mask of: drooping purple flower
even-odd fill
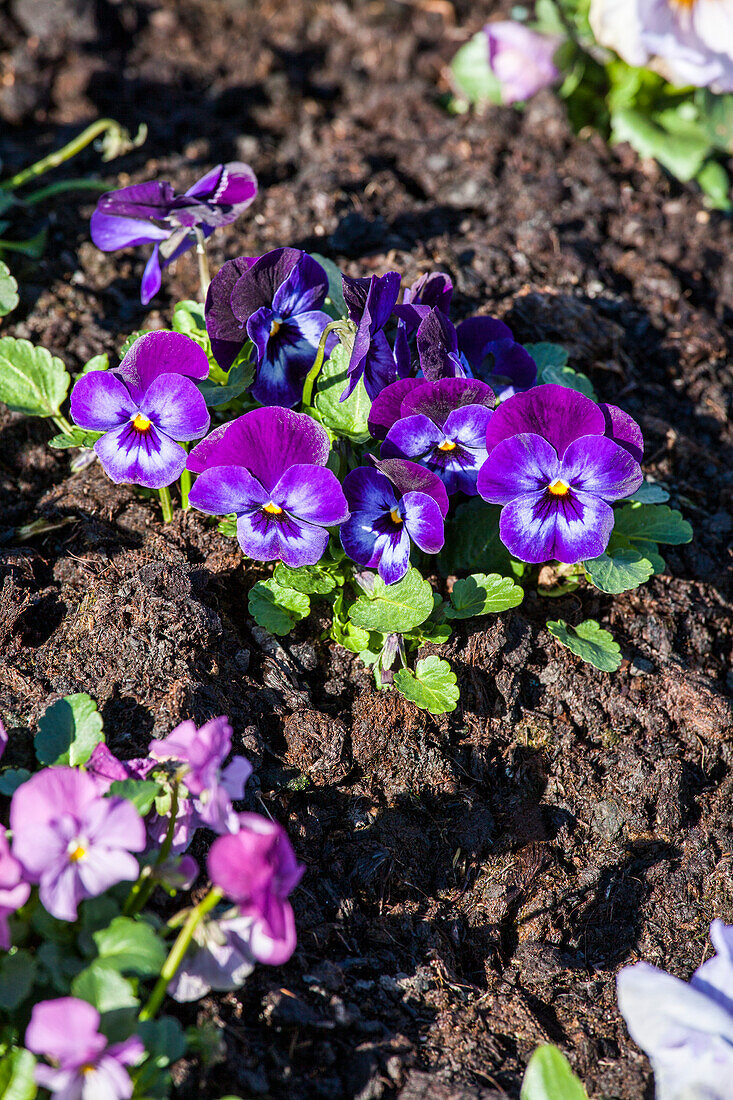
[[[71,767],[51,767],[35,774],[15,791],[11,799],[10,823],[13,834],[12,853],[21,865],[27,881],[38,884],[41,902],[50,914],[60,920],[71,921],[76,919],[79,901],[100,895],[118,882],[135,880],[139,873],[138,860],[131,854],[145,849],[145,825],[132,803],[122,798],[100,796],[97,784],[91,776]]]
[[[542,89],[550,86],[558,80],[560,73],[553,60],[561,40],[557,37],[539,33],[518,22],[509,20],[488,23],[484,29],[487,41],[489,67],[500,84],[501,102],[506,105],[526,101]]]
[[[537,374],[536,364],[527,351],[516,342],[508,326],[500,320],[488,317],[477,317],[461,322],[457,329],[440,309],[433,309],[423,317],[417,332],[417,346],[421,371],[425,378],[432,381],[447,377],[475,377],[487,383],[501,399],[534,386]]]
[[[405,326],[408,334],[414,331],[433,308],[439,309],[443,314],[448,315],[453,292],[453,285],[449,276],[442,272],[430,272],[421,276],[409,287],[404,290],[402,303],[395,306],[394,313]]]
[[[30,1051],[49,1060],[53,1065],[37,1064],[35,1068],[35,1082],[62,1100],[128,1100],[133,1094],[133,1083],[126,1068],[139,1062],[145,1053],[141,1039],[134,1035],[123,1042],[110,1046],[106,1037],[100,1033],[100,1014],[94,1006],[76,997],[67,997],[40,1002],[34,1006],[25,1036],[25,1045]]]
[[[475,496],[478,472],[486,458],[486,431],[496,399],[492,389],[476,379],[449,378],[434,382],[423,381],[410,390],[401,400],[398,420],[390,426],[381,450],[381,457],[411,459],[437,474],[449,495],[459,491]]]
[[[489,502],[503,505],[500,521],[500,536],[512,555],[531,564],[553,560],[571,564],[602,554],[608,543],[615,519],[610,503],[635,493],[643,479],[639,461],[641,454],[641,432],[631,417],[612,406],[599,406],[582,394],[550,383],[512,397],[498,407],[489,422],[486,438],[488,457],[478,474],[478,493]]]
[[[227,262],[212,281],[207,294],[205,310],[207,328],[216,360],[225,369],[229,368],[249,337],[253,341],[256,376],[251,392],[255,399],[264,404],[292,407],[301,399],[304,379],[313,363],[324,328],[333,319],[321,309],[328,292],[328,278],[323,268],[306,253],[294,248],[279,248],[255,260],[244,258]],[[327,339],[326,350],[329,354],[336,342],[336,336]]]
[[[350,472],[344,480],[344,489],[351,511],[350,519],[340,529],[342,546],[348,556],[361,565],[377,569],[385,584],[397,583],[408,571],[411,542],[427,553],[436,553],[442,548],[444,540],[444,520],[448,510],[446,487],[436,474],[417,463],[398,458],[374,460],[375,467],[361,467]]]
[[[394,357],[383,329],[393,312],[400,289],[400,275],[396,272],[389,272],[382,276],[374,275],[368,278],[354,278],[343,275],[343,291],[350,319],[358,326],[348,367],[349,380],[341,400],[345,400],[354,390],[359,381],[363,379],[369,397],[373,399],[385,386],[396,380],[397,375]]]
[[[144,271],[141,288],[141,302],[146,305],[160,288],[162,269],[197,243],[195,231],[197,227],[206,239],[216,228],[232,223],[251,203],[257,194],[257,179],[249,165],[239,162],[217,165],[182,195],[176,195],[170,182],[152,181],[133,185],[102,194],[92,217],[90,227],[93,243],[103,251],[113,251],[126,247],[154,243],[153,251]]]
[[[11,854],[4,830],[0,830],[0,949],[7,951],[11,946],[11,940],[8,922],[8,917],[26,903],[30,894],[31,885],[23,880],[23,870],[20,864]]]
[[[186,465],[186,453],[180,443],[198,439],[206,433],[210,420],[205,401],[192,379],[205,379],[209,372],[208,360],[202,348],[186,335],[155,330],[139,338],[129,350],[116,370],[90,372],[79,377],[71,394],[71,415],[75,423],[83,428],[104,433],[93,446],[106,473],[116,483],[133,483],[156,489],[169,485],[179,477]]]
[[[307,415],[276,407],[255,409],[215,430],[190,453],[187,467],[199,475],[190,493],[191,505],[213,515],[236,514],[238,540],[245,554],[258,561],[280,560],[292,567],[314,564],[321,558],[328,541],[328,527],[342,523],[348,515],[346,499],[335,475],[324,467],[330,450],[326,431]]]
[[[617,975],[618,1004],[632,1037],[649,1057],[654,1071],[656,1100],[728,1100],[733,1069],[733,927],[717,919],[711,923],[710,936],[717,955],[697,968],[688,983],[644,962],[625,967]]]
[[[199,924],[194,933],[193,948],[186,957],[168,988],[169,995],[180,1004],[199,1000],[212,990],[227,991],[239,988],[254,968],[256,960],[250,948],[249,940],[254,921],[253,917],[241,917],[235,912],[235,916],[209,920]]]

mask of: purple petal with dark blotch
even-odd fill
[[[477,379],[453,378],[444,378],[434,382],[426,382],[406,393],[401,406],[401,418],[417,413],[427,416],[438,426],[442,426],[452,411],[464,406],[473,405],[483,405],[492,410],[496,401],[492,388]]]
[[[394,488],[389,478],[372,467],[360,467],[346,474],[343,483],[343,488],[351,513],[364,513],[375,516],[388,512],[396,506],[397,498]]]
[[[537,377],[537,368],[534,360],[524,347],[512,340],[498,342],[488,349],[493,355],[494,363],[487,377],[499,395],[505,399],[514,393],[526,390],[535,385]],[[474,372],[481,374],[480,366]]]
[[[560,456],[572,441],[586,435],[603,435],[606,427],[604,414],[595,403],[579,392],[554,384],[544,384],[524,393],[516,394],[500,404],[491,419],[487,431],[487,449],[489,453],[502,440],[518,434],[529,433],[542,436],[552,445]]]
[[[154,331],[141,336],[127,352],[115,374],[121,377],[135,400],[139,401],[154,379],[163,374],[176,374],[200,380],[208,377],[209,363],[206,354],[200,346],[183,334],[165,331]]]
[[[81,427],[88,430],[107,431],[126,423],[135,415],[137,407],[124,383],[118,378],[106,371],[92,371],[79,378],[71,392],[70,407],[72,420]]]
[[[273,320],[271,311],[264,307],[252,316],[248,323],[248,330],[257,348],[257,374],[251,392],[255,399],[266,405],[279,405],[289,408],[300,402],[305,378],[313,363],[322,331],[331,318],[321,311],[313,311],[292,316],[278,324],[276,331],[272,336]],[[332,350],[337,338],[333,335],[326,343],[326,351]]]
[[[619,500],[631,495],[638,489],[644,478],[639,464],[625,448],[607,437],[588,436],[574,441],[567,448],[561,461],[559,477],[578,491],[584,491],[596,494],[607,501]]]
[[[161,433],[152,425],[143,433],[128,423],[109,432],[94,443],[94,448],[106,473],[116,484],[137,484],[156,489],[169,485],[179,477],[186,464],[186,453],[180,445]]]
[[[228,370],[247,339],[246,324],[234,315],[231,305],[231,298],[234,287],[238,281],[256,262],[256,257],[241,257],[226,262],[211,281],[206,298],[205,310],[206,326],[212,345],[212,351],[217,362],[224,370]]]
[[[523,561],[534,564],[556,560],[569,564],[596,557],[603,553],[608,544],[614,521],[612,508],[598,497],[588,493],[572,491],[563,497],[554,497],[543,491],[517,497],[503,508],[500,520],[500,537],[512,555]]]
[[[92,215],[90,222],[90,236],[96,247],[103,251],[112,251],[167,239],[171,230],[166,227],[160,227],[147,220],[119,216],[97,209]]]
[[[258,186],[255,174],[248,164],[241,162],[231,162],[215,167],[186,191],[186,196],[194,197],[219,208],[217,214],[219,219],[218,224],[223,225],[232,221],[249,206],[257,194]]]
[[[434,499],[421,492],[407,492],[402,499],[401,504],[405,527],[411,539],[424,552],[432,554],[438,553],[444,544],[444,528],[443,515]]]
[[[340,484],[334,473],[322,466],[298,464],[290,467],[283,475],[273,489],[271,497],[272,501],[290,514],[318,525],[331,526],[341,523],[347,519],[349,512],[347,502]]]
[[[273,298],[272,309],[279,317],[284,318],[317,310],[322,306],[328,291],[328,278],[322,266],[306,253],[302,253],[297,262],[284,281],[277,289]]]
[[[177,441],[189,441],[201,438],[209,428],[210,418],[204,398],[190,378],[174,374],[163,374],[155,378],[144,394],[140,403],[140,412],[153,422],[164,434]]]
[[[324,528],[316,526],[286,514],[274,516],[261,510],[240,515],[237,522],[237,532],[240,545],[245,554],[253,559],[263,561],[280,560],[293,568],[316,563],[322,555],[328,542],[328,531]]]
[[[530,433],[525,433],[502,440],[490,452],[478,475],[477,488],[480,495],[490,503],[505,504],[523,494],[543,491],[559,477],[560,463],[553,447],[543,437]]]
[[[449,503],[445,487],[438,476],[414,462],[398,458],[378,459],[370,455],[372,463],[395,485],[401,495],[410,491],[417,491],[425,493],[433,498],[437,503],[444,518],[447,514]]]
[[[462,352],[474,372],[482,364],[487,352],[488,345],[497,341],[509,340],[514,342],[513,334],[505,323],[497,319],[485,316],[466,319],[457,326],[457,349]]]
[[[491,409],[483,405],[477,404],[462,407],[451,412],[447,418],[443,427],[445,438],[484,456],[486,455],[485,440],[486,431],[490,418],[493,414]]]
[[[162,280],[159,245],[156,244],[145,266],[141,283],[141,303],[146,306],[158,292],[161,286]]]
[[[279,248],[266,253],[257,260],[248,271],[244,272],[233,288],[230,301],[233,313],[238,320],[245,325],[251,316],[263,306],[272,307],[276,291],[286,279],[304,253],[300,250],[292,248]]]
[[[339,528],[339,534],[342,546],[349,558],[361,565],[368,567],[376,567],[380,559],[386,536],[378,534],[373,525],[373,516],[371,512],[352,512],[351,517]]]
[[[217,428],[191,451],[188,460],[188,468],[196,474],[211,466],[245,465],[269,493],[288,467],[297,464],[326,465],[330,448],[327,432],[307,415],[278,407],[254,409],[229,423]]]
[[[437,308],[447,315],[450,307],[453,291],[453,284],[448,274],[437,271],[423,274],[405,291],[404,302]]]
[[[424,384],[421,379],[405,378],[392,383],[375,396],[369,413],[368,426],[371,433],[376,439],[385,439],[389,430],[402,416],[401,408],[403,400],[410,391]]]
[[[380,276],[372,276],[368,292],[364,314],[365,318],[368,314],[370,331],[373,335],[384,327],[392,314],[400,290],[401,280],[399,273],[392,271]]]
[[[415,459],[429,453],[444,441],[444,433],[426,416],[417,414],[402,418],[392,426],[381,448],[380,458],[400,458]]]
[[[215,466],[204,470],[197,478],[189,493],[191,506],[208,514],[225,516],[233,513],[237,514],[260,507],[269,501],[269,494],[260,483],[246,468],[239,466]]]
[[[642,431],[634,419],[627,413],[614,405],[602,403],[598,406],[603,414],[606,424],[605,435],[626,449],[638,463],[642,461],[644,443]]]
[[[350,319],[358,323],[361,319],[365,310],[369,291],[371,284],[371,277],[352,277],[342,274],[342,283],[343,293]]]
[[[457,338],[455,328],[446,315],[437,309],[433,309],[421,322],[417,332],[417,346],[420,364],[424,377],[430,381],[436,381],[441,378],[455,376],[456,370],[451,358],[457,352]]]
[[[409,567],[410,539],[404,525],[402,529],[393,536],[384,537],[380,540],[381,548],[381,554],[377,568],[380,576],[386,585],[398,583],[405,575]]]

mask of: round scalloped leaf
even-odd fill
[[[534,1052],[527,1066],[520,1094],[520,1100],[588,1100],[586,1092],[580,1080],[575,1076],[567,1059],[558,1048],[548,1044],[538,1047]]]
[[[602,671],[613,672],[619,668],[621,661],[620,646],[614,640],[610,632],[600,627],[597,621],[590,619],[580,623],[577,627],[569,627],[564,620],[548,621],[547,628],[560,643],[570,649],[574,654]]]
[[[437,715],[447,713],[455,709],[459,698],[459,691],[455,675],[447,662],[433,654],[417,661],[414,673],[404,668],[395,673],[393,682],[398,691],[407,699],[420,708]]]
[[[628,498],[628,502],[635,502],[645,504],[657,504],[667,502],[670,496],[669,492],[660,485],[656,483],[645,481],[633,495]]]
[[[595,401],[595,391],[589,378],[583,372],[578,372],[566,365],[561,367],[550,365],[543,371],[541,380],[543,384],[553,383],[579,392]]]
[[[315,406],[325,427],[338,435],[357,442],[364,442],[370,438],[368,423],[368,416],[372,405],[362,381],[358,383],[353,393],[343,403],[340,399],[348,383],[349,352],[342,344],[338,344],[329,358],[324,364],[317,380],[317,392],[315,398]]]
[[[451,604],[445,610],[446,616],[451,619],[461,619],[503,611],[518,606],[522,601],[524,593],[522,588],[514,583],[512,579],[495,573],[490,574],[476,573],[464,579],[456,580],[451,593]]]
[[[524,344],[525,349],[536,362],[538,373],[538,380],[544,381],[543,372],[550,367],[561,369],[567,365],[569,356],[567,350],[561,345],[549,342]]]
[[[693,536],[692,525],[683,518],[681,513],[663,504],[629,504],[617,510],[615,514],[614,534],[619,534],[631,539],[641,539],[650,542],[678,545],[690,542]]]
[[[0,260],[0,317],[6,316],[16,308],[19,302],[19,298],[17,292],[18,288],[17,283],[6,264]]]
[[[307,595],[290,588],[283,587],[271,579],[267,581],[258,581],[249,592],[248,602],[249,612],[258,624],[271,633],[282,636],[288,634],[298,622],[310,613],[310,601]]]
[[[275,567],[274,580],[280,585],[310,595],[324,595],[333,591],[337,586],[337,581],[331,574],[315,566],[305,566],[297,568],[288,567],[282,562]]]
[[[97,744],[104,740],[102,717],[98,711],[96,702],[86,693],[77,693],[56,701],[47,709],[38,721],[38,731],[34,740],[34,750],[40,765],[65,765],[78,766],[87,762]]]
[[[0,401],[13,411],[32,416],[46,417],[57,416],[68,391],[71,379],[61,359],[55,357],[45,348],[35,346],[26,340],[4,336],[0,341]]]
[[[25,1049],[16,1047],[8,1051],[0,1061],[0,1096],[9,1100],[33,1100],[38,1091],[34,1076],[35,1072],[36,1060],[32,1053]]]
[[[419,625],[429,617],[433,609],[433,593],[430,585],[415,568],[410,568],[402,580],[392,585],[385,585],[381,578],[377,575],[371,595],[362,595],[350,609],[350,619],[354,625],[372,631],[383,633],[399,632],[404,633]]]
[[[584,567],[588,578],[595,587],[608,594],[618,594],[637,587],[646,582],[654,573],[654,564],[635,549],[616,549],[584,562]]]

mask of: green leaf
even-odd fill
[[[37,949],[36,958],[44,974],[42,975],[59,995],[68,995],[71,981],[84,967],[83,961],[69,951],[68,947],[51,941],[46,941]]]
[[[13,411],[32,416],[47,417],[59,415],[60,407],[66,396],[71,381],[70,376],[61,360],[51,355],[47,349],[35,346],[26,340],[5,337],[0,340],[0,401]]]
[[[315,566],[305,566],[298,568],[291,568],[279,562],[274,571],[274,579],[278,585],[306,594],[323,595],[330,593],[337,587],[337,582],[332,574]]]
[[[583,563],[588,578],[595,587],[608,594],[618,594],[637,587],[647,581],[654,573],[654,565],[638,551],[632,548],[627,549],[620,548],[607,551],[594,559],[587,560]]]
[[[234,364],[226,375],[226,382],[222,384],[208,380],[196,383],[197,387],[204,397],[208,408],[220,407],[241,396],[252,383],[254,376],[254,366],[248,362]]]
[[[371,595],[362,595],[351,608],[350,619],[355,626],[368,630],[383,633],[399,632],[403,633],[412,629],[426,620],[433,610],[433,593],[430,585],[415,568],[410,568],[402,581],[387,586],[377,575]]]
[[[0,240],[0,252],[9,251],[24,255],[33,260],[37,260],[41,258],[45,249],[47,238],[47,229],[44,227],[32,237],[21,241],[16,241]]]
[[[542,373],[542,384],[553,383],[579,392],[595,401],[595,394],[593,386],[589,378],[581,372],[577,372],[568,366],[559,367],[550,365]]]
[[[558,1048],[550,1045],[543,1045],[536,1049],[529,1061],[521,1089],[520,1100],[588,1100],[587,1094],[580,1080],[575,1076],[567,1059]]]
[[[497,77],[493,73],[489,64],[489,55],[487,39],[484,31],[480,31],[457,51],[450,66],[451,82],[456,92],[473,104],[484,105],[488,103],[500,104],[502,102],[501,85]]]
[[[218,532],[228,538],[237,538],[237,518],[236,514],[230,514],[219,521],[217,528]]]
[[[451,605],[445,609],[445,615],[450,619],[462,619],[492,613],[497,613],[518,606],[522,601],[524,593],[522,588],[514,583],[512,579],[495,573],[489,574],[478,573],[455,582],[451,594]]]
[[[274,579],[256,582],[249,593],[248,602],[249,612],[258,625],[272,633],[282,636],[288,634],[298,622],[310,613],[310,601],[307,595],[290,588],[280,586]]]
[[[463,571],[478,571],[506,573],[510,572],[510,555],[499,536],[499,518],[501,509],[495,505],[488,504],[476,497],[459,505],[453,517],[449,517],[445,526],[445,543],[437,562],[439,572],[444,577]]]
[[[15,769],[9,768],[3,771],[0,775],[0,794],[10,797],[15,791],[20,786],[29,779],[31,774],[29,770],[24,768]]]
[[[567,350],[561,345],[549,342],[524,344],[525,349],[531,356],[537,365],[538,375],[538,381],[543,381],[543,372],[549,367],[562,368],[567,365],[569,356]]]
[[[72,980],[71,989],[73,995],[95,1006],[101,1014],[117,1011],[124,1008],[135,1007],[139,1004],[132,982],[124,977],[116,970],[105,965],[102,960],[96,959]]]
[[[357,385],[350,397],[342,403],[340,399],[348,383],[348,374],[349,352],[342,344],[338,344],[329,359],[325,362],[317,380],[317,390],[314,402],[324,426],[336,434],[358,443],[364,442],[370,438],[368,420],[371,404],[362,379]]]
[[[109,795],[124,798],[133,804],[141,816],[145,816],[151,808],[156,798],[162,789],[159,783],[153,780],[124,779],[112,782],[109,791]]]
[[[619,668],[621,661],[620,646],[613,639],[611,633],[601,628],[595,620],[590,619],[580,623],[577,627],[569,627],[564,620],[548,621],[547,627],[560,643],[570,649],[573,653],[602,671],[611,672]]]
[[[171,327],[173,331],[189,336],[207,350],[209,342],[205,318],[204,305],[194,300],[181,300],[174,307],[171,323]]]
[[[0,1061],[0,1100],[33,1100],[38,1091],[34,1076],[36,1063],[36,1059],[30,1051],[22,1048],[13,1048]]]
[[[733,206],[731,202],[731,181],[729,173],[717,160],[709,159],[703,166],[696,175],[695,179],[703,193],[705,200],[705,205],[713,209],[729,212]]]
[[[186,1039],[181,1025],[177,1019],[169,1016],[164,1016],[156,1020],[150,1020],[142,1022],[139,1027],[138,1032],[144,1043],[147,1055],[155,1060],[160,1069],[182,1058],[186,1051]]]
[[[107,969],[134,974],[140,977],[158,976],[166,957],[166,949],[155,930],[145,921],[122,916],[118,916],[105,928],[99,930],[92,935],[100,957],[94,962]]]
[[[627,500],[633,502],[647,504],[654,504],[663,503],[669,500],[670,493],[660,485],[650,482],[643,482],[637,491]]]
[[[86,693],[78,693],[64,698],[52,704],[40,718],[34,744],[37,759],[41,765],[65,765],[77,766],[86,763],[97,744],[104,740],[102,729],[102,719],[98,712],[96,703]]]
[[[680,117],[674,126],[671,112],[665,112],[663,127],[636,109],[626,108],[612,112],[611,117],[611,140],[616,143],[628,141],[642,157],[655,157],[673,176],[682,181],[689,181],[699,172],[710,151],[710,141],[703,128]]]
[[[0,317],[5,316],[14,310],[20,301],[17,292],[18,286],[9,269],[5,263],[0,260]]]
[[[78,427],[74,427],[71,433],[60,433],[55,436],[49,441],[49,445],[53,448],[57,449],[82,448],[92,448],[95,442],[101,437],[103,433],[95,431],[82,429]]]
[[[393,683],[397,690],[407,699],[419,707],[433,714],[442,714],[455,710],[459,697],[459,692],[455,675],[447,662],[433,655],[418,660],[415,673],[403,668],[395,673]]]
[[[678,545],[690,542],[693,536],[692,528],[689,522],[684,520],[680,512],[662,504],[628,504],[615,511],[614,534],[622,535],[632,540],[641,540],[672,545]]]
[[[120,359],[122,359],[136,342],[139,338],[146,334],[146,330],[137,330],[129,335],[121,345],[119,353]]]
[[[0,1009],[10,1012],[14,1011],[25,999],[30,994],[33,984],[37,967],[36,959],[29,952],[21,949],[0,956]]]
[[[336,320],[347,316],[348,312],[343,293],[342,273],[335,263],[320,253],[310,253],[311,257],[323,267],[328,278],[328,294],[326,302],[326,309]],[[330,302],[332,309],[327,309]]]
[[[79,376],[98,371],[105,371],[109,369],[109,357],[107,353],[101,353],[88,360],[82,369]]]

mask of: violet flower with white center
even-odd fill
[[[128,351],[117,370],[92,371],[80,376],[73,389],[70,404],[72,419],[81,428],[105,433],[94,443],[94,449],[109,477],[116,483],[138,484],[157,490],[167,486],[179,477],[186,465],[186,453],[180,443],[202,438],[210,425],[206,402],[192,379],[205,379],[209,372],[208,360],[202,348],[186,335],[155,330],[139,338]]]
[[[133,1093],[133,1083],[127,1068],[141,1061],[145,1052],[141,1039],[134,1035],[123,1042],[110,1046],[105,1035],[100,1033],[100,1014],[94,1006],[76,997],[67,997],[37,1003],[33,1008],[25,1036],[25,1046],[35,1054],[47,1058],[53,1065],[37,1063],[35,1069],[35,1082],[61,1100],[129,1100]]]
[[[198,925],[193,935],[193,948],[186,957],[168,988],[169,995],[180,1004],[199,1000],[212,990],[227,991],[239,988],[254,968],[256,960],[249,947],[249,936],[254,922],[253,918],[236,916],[229,918],[211,919]]]
[[[348,384],[341,398],[343,402],[352,392],[362,378],[369,397],[373,399],[385,386],[396,380],[397,374],[394,356],[383,330],[392,315],[400,289],[400,275],[396,272],[389,272],[382,276],[374,275],[368,278],[354,278],[343,275],[343,291],[350,320],[358,325],[348,368]]]
[[[216,166],[182,195],[176,195],[170,182],[152,181],[133,185],[102,194],[90,223],[91,236],[95,245],[103,251],[115,251],[122,248],[153,243],[153,251],[144,271],[141,287],[141,302],[146,305],[161,287],[161,270],[198,243],[197,230],[205,239],[217,228],[231,223],[251,204],[257,193],[257,179],[249,165],[237,161]]]
[[[8,922],[8,917],[24,905],[28,899],[31,889],[31,885],[23,880],[23,869],[20,864],[11,854],[4,830],[0,830],[0,949],[7,951],[11,946],[11,940]]]
[[[323,268],[306,253],[294,248],[279,248],[255,260],[243,258],[225,263],[210,285],[205,306],[206,323],[214,356],[222,368],[228,369],[248,339],[253,342],[256,377],[251,390],[253,397],[264,405],[293,406],[300,401],[305,377],[313,364],[324,328],[333,320],[322,309],[328,290],[328,278]],[[335,345],[336,336],[330,336],[325,345],[328,354]]]
[[[328,528],[342,523],[348,517],[348,506],[337,477],[325,467],[330,452],[327,432],[309,416],[278,407],[255,409],[215,430],[191,451],[187,467],[199,475],[190,493],[190,504],[202,511],[216,515],[237,514],[237,538],[244,553],[257,561],[280,560],[292,567],[314,564],[321,558],[328,541]]]
[[[550,383],[512,397],[498,407],[489,421],[486,438],[488,456],[478,475],[477,490],[486,501],[503,505],[500,521],[500,537],[511,553],[522,561],[537,564],[553,560],[571,564],[601,555],[607,547],[615,519],[610,503],[634,494],[644,478],[639,464],[643,445],[640,429],[630,416],[613,406],[600,406],[578,392]]]
[[[490,317],[475,317],[462,322],[455,328],[446,315],[438,309],[432,309],[421,321],[417,334],[417,346],[421,371],[425,378],[432,381],[447,377],[476,377],[490,386],[501,400],[535,384],[537,373],[536,364],[527,351],[515,341],[510,329],[504,322]]]
[[[410,459],[432,471],[441,479],[449,495],[459,491],[475,496],[478,472],[486,458],[486,431],[496,400],[494,393],[487,385],[475,379],[449,378],[434,382],[420,381],[401,399],[398,420],[390,426],[381,450],[381,457]]]
[[[359,564],[376,569],[386,585],[402,580],[409,567],[410,548],[413,541],[425,553],[438,553],[444,542],[444,520],[448,510],[448,500],[445,486],[436,474],[414,462],[393,458],[374,461],[374,467],[360,467],[346,475],[343,486],[351,511],[350,519],[340,529],[342,546],[347,555]]]
[[[717,955],[697,968],[688,983],[643,962],[622,968],[617,977],[618,1004],[632,1037],[649,1057],[654,1071],[656,1100],[730,1100],[733,1069],[733,927],[717,919],[711,923],[710,936]]]
[[[97,782],[90,776],[72,767],[50,767],[35,774],[15,791],[11,799],[10,824],[13,834],[12,853],[22,866],[27,881],[39,885],[40,900],[47,911],[59,920],[76,920],[79,901],[100,895],[118,882],[138,879],[139,864],[132,852],[142,852],[145,847],[145,825],[135,807],[127,799],[100,797]]]
[[[561,42],[560,38],[539,33],[518,22],[509,20],[488,23],[483,30],[487,40],[489,66],[500,85],[501,102],[506,105],[526,101],[541,90],[555,83],[561,74],[554,62],[554,56]]]

